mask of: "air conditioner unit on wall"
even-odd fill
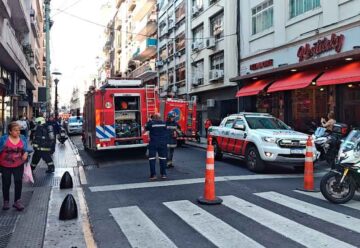
[[[209,49],[215,48],[216,46],[216,42],[214,37],[210,37],[212,38],[208,38],[206,41],[206,47]]]
[[[192,43],[192,49],[193,51],[197,51],[199,48],[198,49],[198,44],[196,41]]]
[[[155,62],[155,66],[158,68],[163,66],[164,64],[165,63],[161,60],[159,60]]]
[[[210,70],[209,79],[211,81],[217,80],[224,77],[224,70],[220,70],[216,69],[214,70]]]
[[[207,104],[205,105],[209,108],[211,108],[215,107],[215,99],[207,99]]]
[[[199,11],[199,8],[197,6],[193,6],[192,9],[192,13],[193,15],[197,15]]]

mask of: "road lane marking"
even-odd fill
[[[355,218],[344,214],[340,213],[321,207],[293,198],[274,192],[270,191],[270,192],[259,193],[255,193],[255,195],[284,206],[298,211],[309,215],[327,222],[329,222],[356,232],[360,233],[360,219]]]
[[[127,207],[124,207],[108,209],[117,223],[128,240],[132,247],[151,248],[149,247],[166,248],[176,248],[176,246],[137,206],[131,206]]]
[[[229,225],[218,218],[210,214],[204,210],[187,200],[182,201],[164,202],[163,204],[166,206],[177,215],[184,221],[202,235],[218,247],[223,248],[242,247],[250,248],[265,247],[248,237]]]
[[[293,191],[302,194],[318,199],[328,202],[321,193],[322,192],[309,192],[297,190],[295,190]],[[351,200],[345,204],[338,204],[341,206],[351,208],[360,211],[360,201]]]
[[[223,199],[223,204],[229,208],[239,213],[276,232],[307,247],[356,247],[349,244],[334,238],[310,228],[288,219],[275,213],[239,198],[229,195],[231,196],[222,196],[219,198]]]
[[[95,186],[89,187],[90,191],[93,192],[116,191],[122,190],[137,189],[145,188],[162,187],[174,186],[194,184],[204,183],[205,179],[203,178],[194,178],[192,179],[171,180],[165,181],[145,182],[141,183],[119,184],[99,186]],[[218,182],[232,181],[251,180],[275,179],[281,179],[302,178],[304,175],[282,174],[275,174],[273,175],[252,175],[230,176],[225,176],[215,177],[215,181]],[[315,173],[314,177],[322,177],[325,173]]]

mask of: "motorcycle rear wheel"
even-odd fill
[[[354,182],[351,178],[352,177],[346,176],[345,178],[342,186],[339,186],[339,182],[341,179],[342,175],[332,171],[331,171],[325,175],[321,180],[320,187],[321,192],[326,199],[331,202],[337,204],[343,204],[351,200],[354,196],[356,188],[356,186]],[[336,189],[340,190],[341,191],[336,191]]]

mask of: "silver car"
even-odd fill
[[[76,117],[78,116],[73,116],[68,119],[67,130],[68,134],[81,134],[83,130],[83,118],[82,116]]]

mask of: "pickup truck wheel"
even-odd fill
[[[261,158],[257,149],[257,148],[252,146],[247,150],[246,157],[246,164],[249,170],[252,171],[256,172],[260,172],[264,171],[265,167],[265,163],[264,162]]]
[[[216,160],[221,160],[223,156],[223,155],[217,142],[215,142],[217,141],[213,142],[214,152],[214,156]]]

